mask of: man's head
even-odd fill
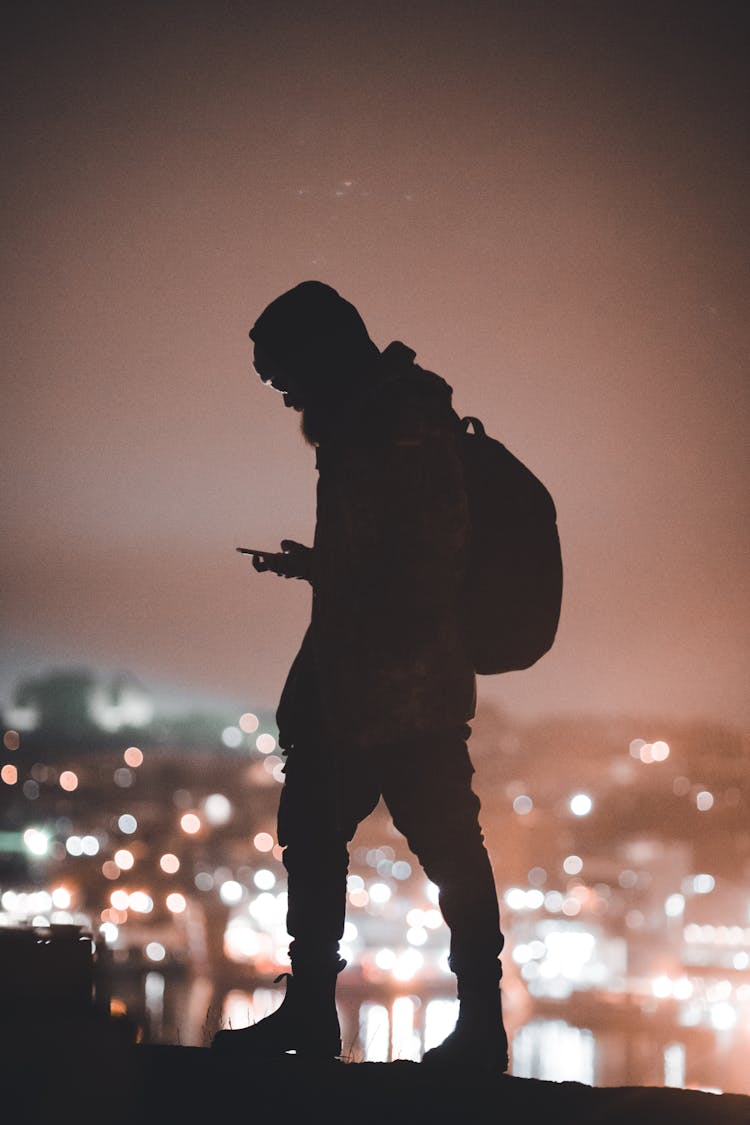
[[[281,295],[264,310],[249,333],[254,345],[254,366],[262,380],[283,394],[285,405],[303,413],[303,431],[308,440],[316,443],[319,439],[326,419],[334,415],[338,406],[355,392],[359,381],[366,376],[379,353],[356,309],[331,287],[316,281],[306,281]]]

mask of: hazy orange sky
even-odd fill
[[[130,670],[148,684],[179,686],[255,706],[273,706],[309,614],[309,592],[299,584],[256,575],[234,545],[274,547],[282,536],[310,540],[314,516],[314,461],[289,412],[252,374],[246,331],[274,296],[307,277],[328,281],[359,307],[378,346],[402,338],[453,385],[458,411],[475,414],[546,482],[557,503],[567,582],[560,630],[554,650],[531,671],[480,681],[480,696],[525,717],[580,710],[748,721],[748,158],[747,5],[720,3],[559,3],[309,3],[16,4],[4,44],[3,432],[4,494],[2,687],[6,695],[19,675],[64,662]]]

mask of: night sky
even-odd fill
[[[747,441],[748,277],[748,41],[742,3],[594,3],[34,3],[5,8],[3,188],[3,411],[2,688],[51,663],[127,669],[146,682],[236,699],[245,707],[273,706],[309,616],[309,588],[253,572],[234,545],[274,548],[283,536],[310,542],[314,519],[314,459],[292,415],[253,374],[247,330],[268,301],[304,278],[323,279],[357,305],[379,347],[401,338],[452,384],[457,410],[475,414],[544,480],[556,500],[565,565],[566,595],[556,647],[533,670],[480,681],[480,697],[525,718],[575,711],[749,721]]]

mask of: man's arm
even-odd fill
[[[257,553],[253,555],[252,563],[255,570],[260,573],[269,572],[287,578],[294,578],[312,582],[313,568],[313,550],[295,541],[289,540],[283,540],[280,545],[282,553]]]

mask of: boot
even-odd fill
[[[321,969],[300,968],[293,974],[281,974],[275,982],[286,979],[286,992],[283,1002],[277,1010],[257,1023],[243,1029],[218,1031],[212,1042],[212,1048],[222,1052],[240,1055],[244,1060],[255,1057],[277,1057],[294,1050],[298,1056],[320,1060],[337,1058],[341,1052],[340,1028],[335,1002],[335,990],[338,973],[345,967],[345,961],[331,968]]]
[[[425,1053],[421,1062],[431,1065],[456,1065],[476,1068],[498,1074],[506,1071],[508,1066],[508,1042],[503,1023],[501,995],[497,982],[493,980],[487,983],[459,986],[459,1014],[455,1028],[441,1044]]]

